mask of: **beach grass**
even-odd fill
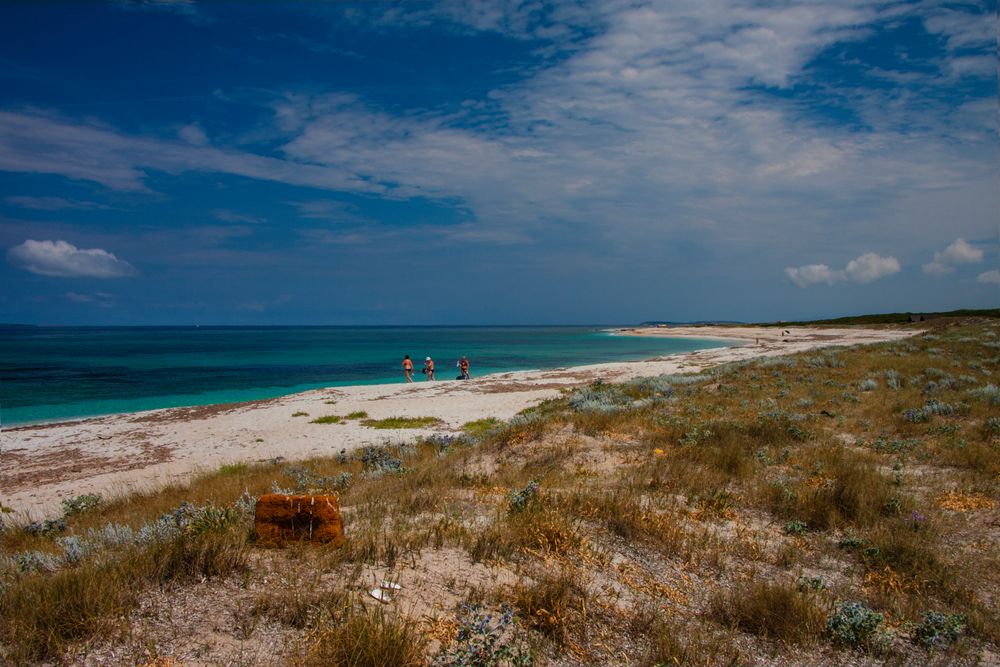
[[[462,425],[463,432],[473,438],[477,438],[487,434],[501,427],[501,421],[491,417],[468,422]]]
[[[319,424],[336,424],[342,421],[341,417],[337,415],[327,415],[316,418],[310,421],[310,423]]]
[[[188,613],[183,592],[215,597],[216,614],[242,621],[188,633],[204,639],[222,632],[248,655],[281,649],[288,664],[417,664],[442,655],[469,641],[499,657],[504,646],[525,646],[538,662],[601,664],[753,664],[762,656],[794,655],[811,664],[851,664],[862,650],[866,664],[972,663],[1000,648],[999,583],[981,574],[1000,567],[1000,548],[992,525],[1000,497],[1000,422],[995,387],[1000,369],[1000,329],[995,322],[936,322],[922,335],[892,343],[816,351],[723,366],[697,376],[668,376],[618,385],[598,383],[541,404],[506,422],[483,420],[466,425],[458,437],[433,437],[298,462],[241,463],[150,493],[71,504],[61,526],[7,526],[0,534],[0,650],[6,663],[71,662],[87,652],[129,652],[132,663],[193,655],[200,643],[183,644],[172,622]],[[338,548],[298,545],[281,550],[257,548],[252,537],[252,498],[273,489],[336,494],[344,511],[346,542]],[[404,582],[399,603],[383,607],[366,596],[373,583],[389,575]],[[148,541],[120,536],[146,534],[165,517],[187,517],[182,529]],[[428,417],[365,420],[404,429],[434,425]],[[487,609],[492,620],[458,632],[469,609]],[[161,619],[146,608],[167,588],[171,594]],[[68,537],[92,546],[68,558]],[[206,650],[217,663],[235,658],[216,648]]]
[[[424,428],[437,425],[443,423],[438,417],[397,417],[399,416],[380,419],[372,419],[368,418],[361,421],[362,425],[370,428],[379,429],[395,429]]]

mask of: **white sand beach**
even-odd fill
[[[100,493],[104,498],[186,480],[194,473],[213,470],[222,464],[263,461],[279,457],[292,461],[353,450],[366,445],[405,441],[434,433],[458,433],[465,422],[491,417],[505,419],[545,399],[558,396],[563,389],[600,379],[615,381],[658,374],[695,372],[727,362],[799,352],[819,347],[852,345],[896,340],[919,333],[921,329],[794,328],[752,327],[696,327],[622,329],[621,334],[704,338],[738,341],[739,345],[678,354],[638,362],[598,364],[542,371],[507,372],[463,381],[418,382],[330,388],[245,403],[167,409],[5,429],[0,438],[0,502],[25,518],[37,519],[58,512],[61,500],[85,493]],[[313,424],[310,420],[325,415],[343,415],[362,410],[375,419],[398,416],[439,418],[443,423],[428,429],[376,430],[351,420],[335,424]],[[292,416],[303,411],[309,416]]]

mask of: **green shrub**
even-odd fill
[[[965,628],[966,619],[963,615],[957,614],[951,615],[936,611],[929,611],[924,616],[921,623],[914,631],[913,640],[929,648],[937,648],[956,642]]]
[[[509,497],[508,510],[512,513],[520,512],[537,503],[539,485],[537,480],[532,480],[522,489],[511,493]]]
[[[827,632],[835,643],[855,647],[869,646],[874,638],[879,626],[884,619],[884,615],[873,610],[864,603],[859,601],[842,601],[827,619],[826,628]]]
[[[85,513],[95,508],[100,504],[101,498],[100,494],[82,494],[70,499],[63,499],[62,505],[64,516],[68,517]]]
[[[524,642],[516,637],[519,626],[510,607],[503,606],[498,615],[490,614],[480,605],[469,606],[463,604],[459,630],[453,644],[436,656],[431,664],[435,667],[530,667],[533,663],[531,654]]]
[[[784,525],[784,533],[791,535],[801,535],[805,533],[808,527],[806,523],[799,521],[790,521]]]

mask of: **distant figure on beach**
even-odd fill
[[[434,362],[431,357],[427,356],[425,359],[424,367],[422,369],[422,373],[424,373],[426,377],[426,381],[434,381],[434,369],[435,367]]]
[[[460,374],[459,379],[463,379],[466,380],[470,379],[469,370],[469,362],[466,356],[462,356],[458,364],[460,370]]]
[[[402,368],[403,368],[406,380],[409,384],[413,382],[412,377],[413,367],[413,363],[409,355],[404,355],[402,363]]]

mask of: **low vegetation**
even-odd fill
[[[1000,567],[995,521],[1000,493],[1000,414],[996,397],[1000,365],[1000,327],[995,321],[939,321],[918,336],[888,344],[813,352],[619,384],[596,383],[537,406],[508,421],[486,420],[465,424],[458,435],[439,435],[308,460],[232,464],[197,479],[140,496],[68,498],[60,516],[29,523],[0,514],[0,664],[106,664],[477,665],[584,664],[663,665],[842,664],[986,664],[1000,649],[999,582],[986,574]],[[344,511],[346,542],[340,547],[297,545],[278,550],[257,547],[252,529],[254,499],[272,491],[336,494]],[[433,418],[374,419],[356,413],[315,422],[353,420],[373,429],[442,426]],[[376,602],[371,590],[385,582],[400,582],[389,603]]]
[[[327,415],[316,418],[310,421],[310,423],[317,424],[337,424],[341,422],[342,418],[337,415]]]
[[[377,429],[402,429],[425,428],[441,424],[441,420],[435,417],[392,417],[383,419],[364,419],[360,422],[367,427]]]

